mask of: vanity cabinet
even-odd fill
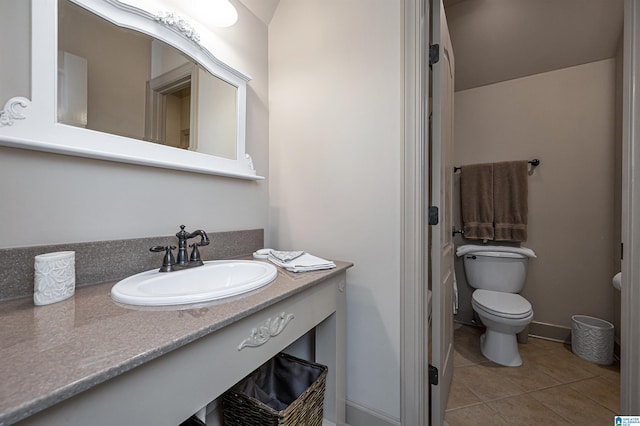
[[[228,303],[213,305],[206,311],[237,309],[235,313],[229,313],[216,330],[140,364],[133,358],[125,365],[113,365],[109,370],[110,378],[97,384],[83,383],[85,389],[72,396],[65,397],[65,392],[73,393],[78,384],[71,381],[57,389],[57,397],[60,401],[25,418],[19,425],[177,425],[218,397],[253,370],[311,330],[315,335],[315,362],[329,366],[323,413],[329,424],[345,424],[345,300],[346,270],[351,264],[339,263],[337,271],[316,274],[317,280],[297,279],[283,270],[267,290]],[[198,315],[202,311],[148,312],[154,321],[165,316]],[[158,325],[139,323],[138,326],[157,332]],[[0,417],[0,425],[13,423],[9,419]],[[104,328],[121,322],[116,317],[111,325],[105,320]],[[147,312],[135,312],[136,318],[143,318]],[[31,401],[32,408],[38,408],[38,401]],[[253,305],[249,314],[242,308]],[[123,330],[121,337],[126,338],[128,330]],[[103,295],[105,304],[113,302]],[[150,348],[151,352],[164,350]],[[112,350],[119,351],[117,344]],[[126,370],[119,375],[118,369]],[[90,374],[84,381],[92,379]]]

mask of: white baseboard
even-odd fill
[[[571,343],[571,328],[557,325],[534,321],[529,324],[528,333],[530,336],[542,338],[559,342],[567,343]]]
[[[399,419],[390,417],[383,413],[374,409],[366,407],[348,400],[346,403],[346,421],[349,426],[400,426],[400,422]]]

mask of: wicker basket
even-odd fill
[[[229,426],[274,426],[287,425],[322,426],[323,412],[324,394],[326,383],[327,367],[319,364],[309,362],[286,354],[281,353],[260,367],[224,394],[222,402],[224,425]],[[265,401],[257,400],[255,389],[262,395],[258,396]],[[275,398],[276,402],[266,400]],[[273,408],[279,405],[281,409]],[[281,395],[274,394],[281,391]]]
[[[574,315],[572,318],[572,331],[571,336],[573,353],[582,358],[593,363],[607,365],[612,364],[613,360],[614,325],[604,320],[584,315]]]

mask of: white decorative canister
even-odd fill
[[[53,303],[64,300],[74,295],[75,291],[75,251],[63,251],[59,252],[48,253],[35,256],[34,297],[34,305],[44,305]]]

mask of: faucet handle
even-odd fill
[[[205,244],[201,243],[203,242],[190,244],[189,247],[193,249],[192,250],[190,257],[190,263],[196,263],[198,265],[202,265],[203,263],[197,246],[201,246],[208,245],[208,240]]]
[[[173,255],[172,250],[176,248],[175,246],[154,246],[149,249],[152,252],[160,252],[165,251],[165,255],[163,259],[163,264],[159,271],[160,272],[170,272],[174,270],[173,266],[175,265],[175,259]]]

